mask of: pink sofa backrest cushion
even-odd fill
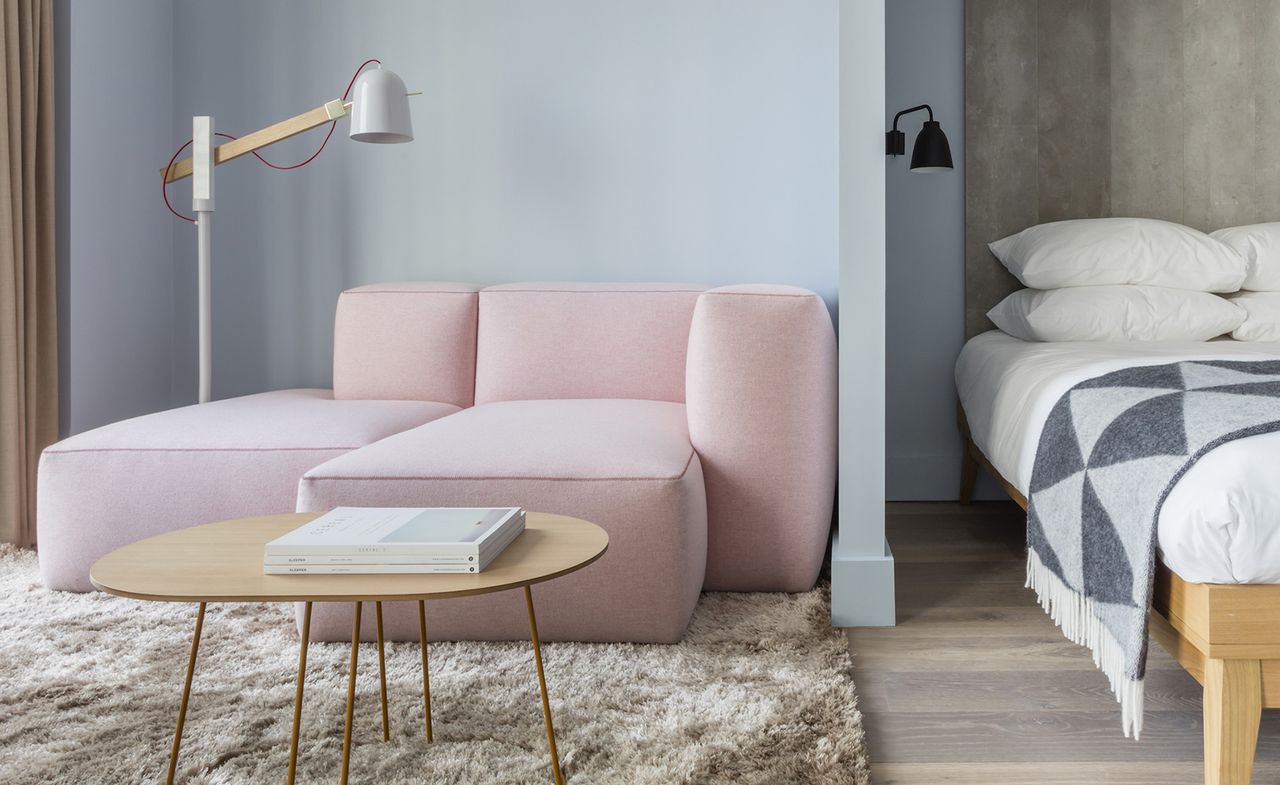
[[[690,327],[697,299],[705,287],[685,284],[624,284],[540,283],[493,286],[480,291],[475,380],[475,404],[506,400],[620,398],[681,402],[685,401],[685,369]]]
[[[479,287],[470,284],[414,283],[373,284],[345,291],[339,297],[335,321],[333,382],[335,399],[424,400],[469,407],[474,403],[475,362]]]

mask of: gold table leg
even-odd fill
[[[535,660],[550,751],[555,785],[563,785],[564,781],[559,762],[541,654],[533,602],[530,587],[526,585],[524,590],[528,613]]]
[[[346,709],[346,715],[340,781],[341,785],[347,785],[348,777],[352,735],[352,729],[358,654],[362,602],[356,602],[353,627]]]
[[[418,613],[419,619],[421,654],[424,697],[425,735],[428,743],[433,742],[433,738],[430,697],[425,611],[425,601],[420,599]]]
[[[381,707],[381,713],[384,743],[389,741],[389,723],[387,693],[387,685],[385,667],[384,637],[383,630],[382,601],[375,601],[376,631],[380,681]]]
[[[185,680],[174,737],[172,743],[166,781],[167,785],[173,785],[176,767],[190,694],[206,608],[206,603],[200,602],[199,606]]]
[[[296,685],[295,698],[287,781],[289,785],[294,785],[296,773],[296,766],[303,698],[310,626],[312,610],[312,601],[306,601],[304,607],[303,628],[301,633],[299,661]]]

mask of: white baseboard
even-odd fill
[[[893,556],[886,541],[883,554],[869,556],[841,554],[838,533],[833,541],[832,558],[832,624],[836,627],[884,627],[896,625],[896,612]]]

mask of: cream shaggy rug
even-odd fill
[[[870,777],[845,638],[830,627],[828,593],[822,589],[805,594],[704,594],[684,641],[676,646],[548,643],[543,652],[563,769],[569,783],[867,783]],[[194,606],[45,591],[39,584],[34,552],[0,546],[0,778],[7,783],[118,783],[163,782],[195,615]],[[551,783],[551,773],[531,647],[526,643],[437,643],[430,646],[434,744],[424,742],[419,647],[405,643],[387,644],[392,741],[381,742],[376,647],[366,643],[360,652],[352,783]],[[209,605],[178,768],[178,782],[203,785],[285,782],[298,644],[290,605]],[[312,643],[309,654],[298,783],[336,781],[342,740],[349,645]]]

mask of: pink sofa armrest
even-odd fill
[[[708,503],[708,557],[705,586],[709,590],[803,591],[813,587],[823,559],[830,531],[836,476],[837,404],[837,358],[834,330],[825,303],[813,292],[789,286],[749,285],[711,289],[701,295],[694,311],[688,352],[686,398],[690,437],[703,465]]]

